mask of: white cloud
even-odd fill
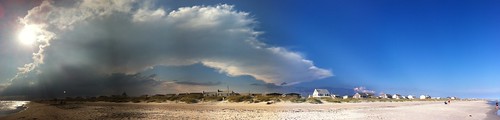
[[[258,35],[262,33],[254,30],[254,20],[245,12],[236,11],[232,5],[202,6],[185,7],[170,11],[166,11],[162,8],[152,8],[150,4],[139,1],[105,0],[84,0],[71,6],[56,6],[46,1],[39,6],[29,11],[28,15],[21,20],[24,24],[42,26],[44,38],[39,39],[39,49],[34,56],[34,63],[29,64],[22,68],[19,77],[35,70],[41,71],[40,73],[57,71],[62,66],[87,66],[84,68],[105,73],[113,73],[117,72],[134,73],[142,71],[153,66],[162,65],[172,66],[181,65],[188,65],[199,63],[217,69],[221,72],[231,76],[249,75],[266,82],[280,84],[284,82],[292,84],[329,77],[333,75],[330,70],[323,69],[315,66],[312,61],[295,52],[286,49],[282,47],[266,45],[258,40]]]
[[[374,94],[375,92],[375,91],[367,89],[365,88],[367,87],[359,86],[361,87],[357,87],[353,88],[354,92],[361,93],[367,93]]]

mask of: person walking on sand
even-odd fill
[[[499,109],[498,100],[496,102],[496,109],[498,110]]]

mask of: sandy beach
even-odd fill
[[[298,104],[288,103],[280,103],[269,105],[259,103],[255,104],[241,103],[209,103],[187,104],[165,103],[108,103],[104,102],[84,103],[61,105],[51,105],[31,102],[28,109],[2,118],[1,119],[105,119],[260,119],[258,120],[267,119],[273,120],[278,119],[296,120],[305,119],[310,119],[357,120],[398,120],[402,119],[413,120],[431,119],[440,120],[499,120],[500,117],[496,116],[494,108],[485,101],[453,101],[450,105],[445,105],[441,102],[417,101],[412,102],[393,102],[341,103],[334,104],[330,103],[322,104],[314,104],[302,103]]]

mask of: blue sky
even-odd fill
[[[331,68],[335,76],[314,83],[319,85],[327,83],[331,84],[342,83],[355,86],[365,86],[379,92],[398,92],[410,94],[453,95],[458,96],[496,98],[500,92],[499,86],[500,82],[500,45],[500,14],[500,1],[472,1],[426,0],[422,1],[408,0],[403,1],[389,0],[374,1],[364,0],[302,1],[294,0],[285,2],[275,1],[258,1],[225,1],[221,3],[234,4],[238,10],[250,12],[260,23],[258,29],[265,32],[261,37],[268,43],[285,46],[293,50],[300,51],[319,66]],[[185,1],[184,6],[194,1]],[[219,2],[201,4],[219,4]]]
[[[282,54],[296,53],[301,55],[300,59],[311,60],[317,68],[321,70],[329,70],[333,76],[311,78],[306,75],[302,76],[298,75],[285,78],[302,77],[309,79],[291,86],[298,88],[338,88],[351,89],[355,87],[363,86],[378,93],[382,92],[419,95],[426,94],[433,96],[447,96],[497,98],[500,93],[500,57],[499,53],[500,49],[500,1],[407,0],[403,1],[393,0],[349,0],[307,1],[293,0],[287,1],[249,0],[225,0],[221,1],[209,0],[184,0],[180,1],[156,1],[153,7],[162,8],[167,12],[183,7],[200,6],[216,6],[224,4],[234,5],[233,10],[249,13],[248,17],[256,22],[252,29],[263,32],[257,39],[261,42],[288,50]],[[135,71],[145,74],[157,74],[158,78],[171,82],[182,83],[186,85],[199,85],[196,90],[203,89],[207,86],[214,88],[224,88],[228,85],[240,87],[239,91],[244,91],[258,89],[266,91],[270,91],[283,88],[266,83],[279,81],[294,82],[299,80],[277,80],[272,77],[246,71],[247,74],[236,74],[214,63],[197,62],[184,66],[156,66],[151,69],[143,71]],[[1,28],[0,39],[0,61],[1,71],[0,78],[4,80],[11,78],[16,74],[16,68],[30,62],[32,50],[14,45],[15,32],[9,31],[9,27],[16,30],[20,25],[10,25],[16,21],[12,18],[25,16],[30,7],[37,6],[32,4],[24,4],[22,8],[3,7],[10,15],[0,16],[2,25],[7,27]],[[225,53],[221,57],[234,57],[234,60],[245,60],[248,58],[236,59],[241,52],[258,55],[266,54],[243,50],[228,46],[237,44],[232,42],[218,48]],[[57,51],[68,47],[58,47],[58,41],[47,52],[48,59],[59,61],[57,55],[50,50]],[[274,65],[281,57],[272,56],[257,57],[260,62],[270,60],[262,65]],[[274,67],[301,69],[300,67],[283,67],[291,64],[279,64]],[[54,5],[75,4],[70,2],[59,2]],[[74,56],[74,60],[80,60],[84,54]],[[59,42],[60,45],[72,44],[76,42]],[[80,43],[74,46],[87,50]],[[94,29],[83,27],[82,32]],[[258,78],[262,76],[272,78],[263,80]],[[129,64],[125,64],[126,71],[118,72],[128,72]],[[80,34],[70,32],[69,37]],[[245,61],[246,65],[256,61]],[[193,77],[191,73],[196,73],[199,77]],[[64,56],[69,60],[73,57]],[[71,68],[81,65],[74,64]],[[189,48],[191,43],[186,43]]]

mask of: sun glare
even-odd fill
[[[36,34],[35,27],[33,26],[26,26],[19,32],[18,37],[19,40],[22,44],[27,45],[31,45],[36,42]]]

